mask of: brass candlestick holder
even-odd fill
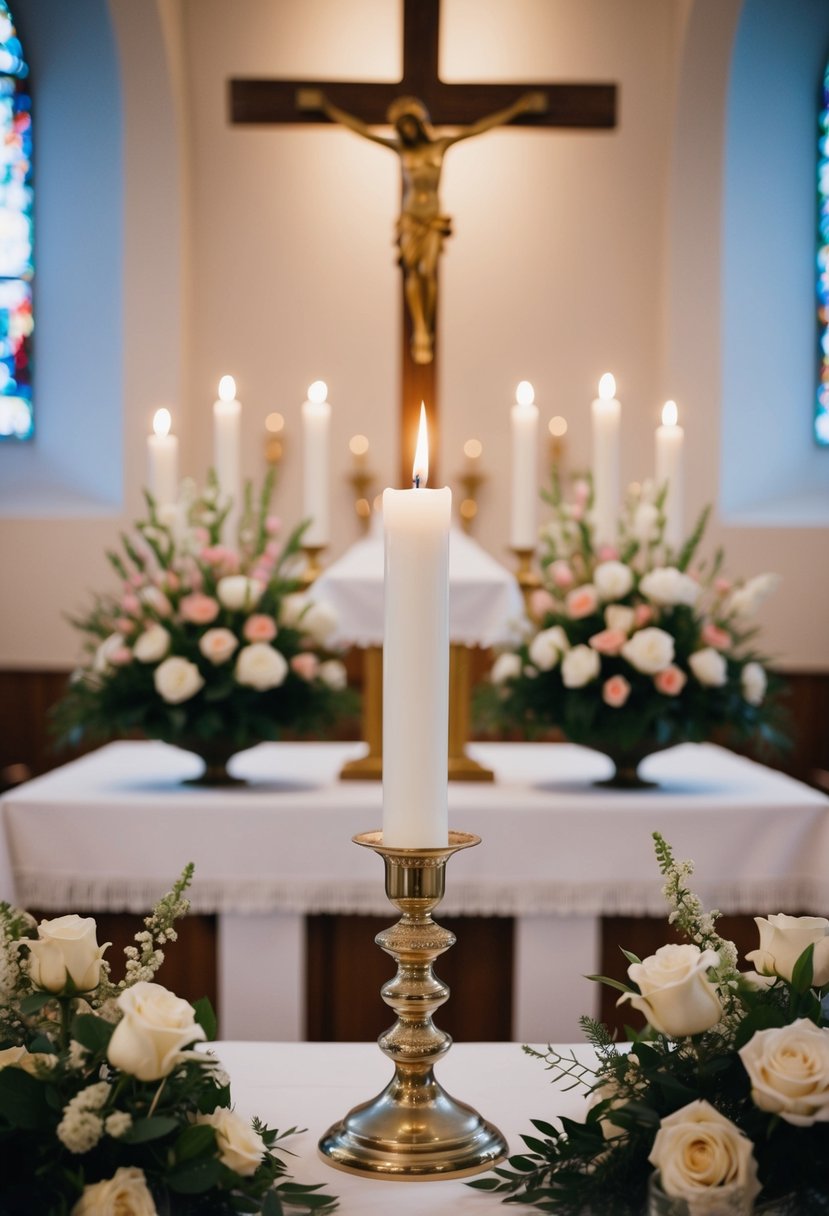
[[[513,547],[512,551],[517,561],[516,578],[524,599],[525,610],[528,616],[530,615],[530,600],[533,592],[541,586],[541,580],[539,575],[533,567],[533,560],[536,552],[534,548],[527,548]]]
[[[322,572],[322,566],[320,558],[326,547],[325,545],[302,545],[302,551],[305,557],[305,566],[299,578],[304,589],[308,589],[316,580]]]
[[[452,1038],[433,1024],[432,1015],[448,998],[449,990],[432,972],[433,961],[455,943],[455,935],[433,922],[431,913],[444,896],[446,862],[456,851],[479,844],[479,836],[451,830],[446,848],[419,849],[384,846],[380,830],[355,835],[354,842],[377,852],[384,859],[386,895],[403,914],[399,922],[376,936],[377,944],[398,961],[397,975],[381,987],[381,996],[397,1015],[396,1023],[379,1037],[378,1046],[395,1064],[394,1076],[379,1096],[353,1109],[320,1139],[319,1152],[331,1165],[348,1172],[391,1180],[427,1180],[466,1176],[487,1170],[504,1158],[508,1147],[502,1134],[470,1107],[448,1095],[434,1076],[434,1065],[451,1048]]]

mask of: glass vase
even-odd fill
[[[698,1203],[690,1203],[683,1198],[668,1196],[662,1187],[660,1174],[657,1170],[649,1177],[648,1188],[647,1216],[755,1216],[761,1209],[755,1209],[753,1196],[741,1186],[736,1184],[711,1189]]]

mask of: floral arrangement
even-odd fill
[[[652,1212],[681,1212],[689,1216],[728,1216],[760,1210],[798,1216],[829,1213],[829,919],[779,914],[757,919],[760,945],[747,956],[757,970],[740,973],[736,947],[716,934],[716,912],[706,913],[688,886],[692,863],[676,861],[661,835],[653,833],[672,922],[688,942],[665,945],[643,961],[626,952],[630,985],[592,976],[623,991],[620,1000],[643,1013],[649,1024],[643,1034],[629,1031],[630,1051],[612,1043],[607,1028],[586,1017],[581,1022],[597,1058],[591,1067],[575,1056],[523,1048],[571,1085],[584,1085],[590,1096],[585,1123],[562,1119],[560,1126],[533,1119],[537,1134],[522,1137],[529,1151],[471,1186],[505,1195],[508,1200],[567,1216],[606,1213],[616,1216],[642,1216],[650,1188]]]
[[[125,976],[115,984],[93,919],[70,915],[36,923],[27,914],[0,903],[0,1210],[7,1216],[151,1216],[252,1213],[275,1216],[288,1212],[330,1212],[337,1202],[318,1187],[293,1184],[275,1147],[296,1129],[281,1134],[256,1120],[249,1123],[231,1109],[229,1082],[215,1057],[195,1045],[215,1036],[215,1022],[208,1001],[190,1005],[153,980],[167,944],[177,937],[173,922],[188,909],[184,894],[193,873],[189,865],[169,894],[159,902],[126,952]]]
[[[69,743],[137,731],[223,763],[236,751],[276,737],[284,726],[300,731],[320,726],[349,704],[344,664],[324,648],[337,622],[332,607],[302,592],[295,574],[303,527],[296,528],[282,545],[278,539],[281,523],[269,510],[274,479],[269,477],[256,504],[248,484],[236,548],[220,543],[228,507],[221,508],[217,481],[211,477],[203,494],[190,482],[183,483],[181,502],[162,515],[148,494],[148,516],[135,524],[135,535],[122,535],[122,551],[106,555],[122,584],[118,593],[98,596],[89,614],[72,622],[85,637],[85,657],[56,713],[57,729]]]
[[[684,741],[702,741],[718,727],[777,743],[781,740],[765,701],[769,679],[763,660],[753,649],[752,615],[777,583],[776,575],[764,574],[736,584],[722,575],[722,551],[709,561],[697,557],[709,513],[706,509],[686,543],[675,553],[664,544],[663,496],[650,483],[629,492],[620,520],[617,544],[596,545],[590,521],[591,493],[589,481],[576,481],[574,502],[563,502],[556,482],[548,499],[554,510],[553,520],[542,530],[541,586],[530,595],[530,631],[517,646],[499,655],[492,669],[490,687],[483,686],[482,710],[494,725],[521,723],[530,733],[555,724],[570,740],[606,752],[620,766],[634,766],[648,753]]]

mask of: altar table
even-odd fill
[[[381,785],[336,780],[344,761],[361,754],[362,744],[263,744],[235,758],[230,768],[251,783],[245,788],[200,789],[180,783],[200,770],[199,760],[162,743],[120,741],[10,791],[0,805],[7,856],[0,859],[0,896],[42,910],[147,911],[189,859],[197,866],[191,897],[193,911],[218,914],[219,993],[223,1037],[238,1039],[300,1039],[303,1031],[305,915],[321,913],[395,915],[383,892],[383,868],[377,856],[350,843],[352,834],[381,826]],[[650,757],[643,772],[661,783],[658,790],[627,792],[596,788],[591,782],[610,773],[608,760],[587,749],[561,744],[470,744],[470,753],[496,772],[495,784],[449,783],[450,826],[482,836],[482,844],[450,860],[442,914],[516,917],[513,1034],[524,1041],[578,1038],[578,1016],[595,1009],[596,987],[581,977],[598,971],[602,915],[666,915],[650,834],[659,829],[680,857],[696,860],[695,888],[707,904],[728,913],[829,911],[829,799],[799,782],[713,745],[684,745]]]

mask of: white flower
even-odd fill
[[[325,643],[335,628],[338,622],[338,614],[332,605],[325,601],[312,601],[303,615],[301,622],[301,629],[304,635],[321,645]]]
[[[176,656],[171,656],[164,660],[154,671],[153,678],[156,690],[163,700],[171,704],[178,704],[189,699],[198,693],[204,684],[204,680],[195,664],[189,660]]]
[[[562,659],[562,680],[566,688],[580,688],[598,676],[600,671],[601,661],[598,652],[585,645],[578,645],[567,652]]]
[[[156,623],[151,625],[140,634],[133,645],[133,655],[140,663],[152,663],[160,661],[168,653],[170,645],[170,633],[161,625]]]
[[[260,581],[241,575],[232,575],[221,578],[217,583],[216,594],[219,601],[226,609],[234,611],[243,610],[249,611],[257,605],[265,589],[265,585]]]
[[[726,617],[731,616],[745,617],[753,615],[758,609],[764,600],[775,590],[781,581],[777,574],[765,573],[751,578],[740,587],[733,590],[723,605],[723,612]]]
[[[606,607],[604,613],[605,624],[608,629],[617,630],[628,634],[633,630],[635,622],[635,612],[633,608],[625,605],[610,604]]]
[[[164,617],[168,616],[171,611],[171,605],[165,594],[156,585],[149,585],[140,589],[138,593],[138,597],[140,601],[144,606],[148,607],[158,615]]]
[[[717,1024],[723,1012],[715,987],[706,977],[706,972],[720,962],[718,952],[710,950],[701,951],[698,946],[691,944],[661,946],[653,955],[628,967],[628,976],[640,988],[640,993],[625,993],[617,1004],[628,1002],[643,1014],[651,1025],[662,1034],[675,1038],[701,1033]]]
[[[142,1170],[137,1167],[118,1167],[112,1178],[86,1186],[80,1198],[72,1209],[71,1216],[157,1216],[157,1210]]]
[[[113,633],[104,640],[98,647],[95,653],[92,666],[94,671],[99,674],[106,674],[112,669],[112,656],[122,650],[126,644],[124,636],[119,633]]]
[[[239,642],[232,630],[222,627],[208,629],[199,640],[199,649],[202,655],[215,666],[226,662],[233,654],[239,646]]]
[[[699,683],[709,687],[719,687],[725,684],[727,679],[727,662],[725,656],[710,646],[690,654],[688,661],[689,667]]]
[[[633,574],[628,566],[618,560],[608,560],[596,566],[593,576],[593,582],[601,599],[606,600],[613,600],[620,599],[629,593],[633,585]]]
[[[517,678],[521,673],[521,659],[519,655],[512,653],[503,653],[496,658],[490,673],[490,680],[492,684],[500,685],[511,679]]]
[[[129,1130],[132,1125],[133,1120],[130,1112],[120,1111],[114,1111],[105,1118],[104,1125],[106,1134],[116,1139],[121,1137]]]
[[[741,686],[744,698],[749,704],[756,706],[761,704],[765,696],[767,685],[767,676],[763,667],[758,662],[749,662],[743,669],[741,676]]]
[[[633,515],[631,527],[634,537],[642,544],[649,544],[654,542],[658,539],[660,530],[659,517],[659,511],[652,503],[643,501],[637,506]]]
[[[57,1136],[70,1152],[78,1154],[86,1153],[98,1143],[104,1131],[104,1121],[98,1112],[105,1104],[110,1094],[110,1085],[106,1082],[99,1082],[87,1087],[74,1096],[63,1110],[61,1120],[56,1129]]]
[[[347,672],[344,664],[340,660],[332,659],[320,664],[317,673],[317,678],[325,685],[331,689],[339,691],[345,689],[347,685]]]
[[[623,645],[620,653],[635,669],[646,674],[654,675],[668,667],[673,662],[675,647],[674,638],[664,630],[651,626],[635,632]]]
[[[196,1123],[209,1125],[215,1129],[217,1148],[221,1162],[231,1170],[242,1176],[249,1176],[255,1173],[267,1151],[261,1138],[246,1121],[228,1108],[218,1107],[210,1114],[196,1116]]]
[[[112,1034],[107,1051],[108,1060],[113,1066],[143,1081],[153,1081],[169,1074],[183,1058],[183,1049],[206,1037],[203,1028],[195,1023],[195,1012],[192,1006],[159,984],[139,981],[119,994],[116,1002],[124,1015]]]
[[[645,574],[641,580],[639,589],[643,595],[654,603],[668,607],[678,605],[694,606],[701,593],[701,585],[688,575],[673,567],[657,567]]]
[[[295,629],[300,628],[300,622],[303,615],[310,605],[310,599],[305,593],[297,592],[287,595],[281,602],[279,613],[279,619],[281,624],[287,627]]]
[[[660,1172],[662,1187],[666,1195],[686,1201],[690,1216],[700,1216],[734,1210],[726,1201],[737,1192],[744,1192],[750,1203],[760,1191],[752,1142],[741,1130],[706,1101],[696,1100],[662,1119],[648,1159]]]
[[[764,975],[777,975],[790,983],[797,959],[809,945],[814,944],[813,965],[813,983],[817,988],[829,983],[829,920],[823,917],[793,916],[782,914],[754,918],[760,933],[760,947],[746,955],[746,959],[754,964],[755,968]]]
[[[235,677],[238,683],[263,691],[280,686],[286,678],[289,668],[285,657],[268,643],[254,643],[244,647],[239,653],[234,670]]]
[[[541,671],[547,671],[552,669],[569,649],[569,642],[565,632],[561,626],[554,626],[538,633],[529,645],[529,656],[533,664]]]
[[[30,953],[28,966],[31,980],[36,988],[55,993],[62,993],[70,982],[78,992],[89,992],[96,988],[100,980],[101,960],[110,942],[99,948],[96,937],[97,924],[93,918],[83,918],[72,914],[39,922],[37,939],[24,939]]]
[[[751,1081],[753,1102],[762,1110],[778,1113],[784,1121],[797,1126],[811,1126],[816,1122],[829,1123],[829,1028],[820,1028],[806,1018],[800,1018],[789,1025],[756,1032],[746,1045],[738,1052]]]

